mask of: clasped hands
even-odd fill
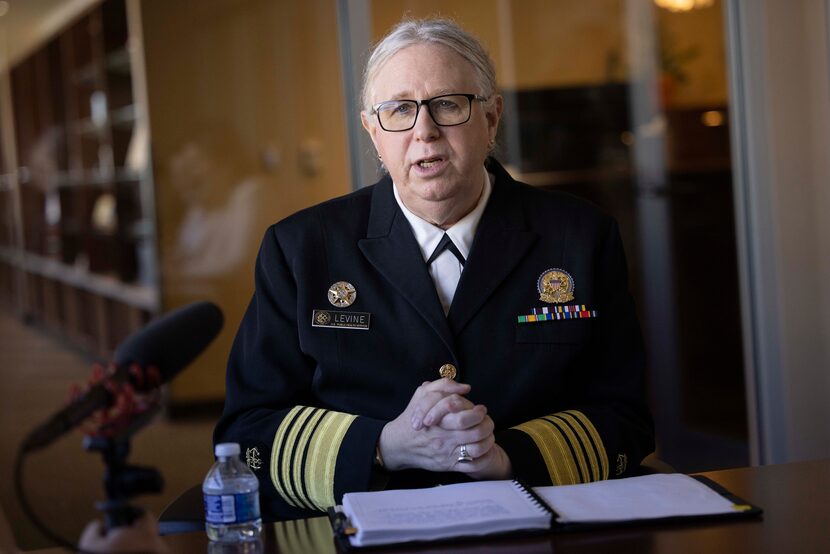
[[[506,479],[511,477],[512,469],[508,456],[494,440],[494,424],[484,405],[474,405],[466,396],[470,391],[470,385],[443,378],[432,382],[425,382],[416,389],[405,410],[396,418],[384,426],[379,441],[379,448],[386,468],[392,471],[409,468],[417,468],[438,472],[455,471],[465,473],[476,479]],[[466,450],[474,460],[464,463],[458,461],[461,445],[466,445]]]

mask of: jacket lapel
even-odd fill
[[[454,344],[448,323],[440,304],[434,285],[422,258],[420,250],[408,223],[398,207],[393,194],[391,181],[387,176],[375,188],[372,195],[372,201],[366,238],[358,241],[358,246],[366,258],[385,279],[402,295],[436,332],[450,351],[454,353]]]
[[[452,335],[457,336],[464,327],[523,258],[537,239],[539,234],[527,229],[518,191],[511,191],[516,185],[510,176],[496,163],[491,163],[489,167],[494,173],[496,178],[488,205],[480,221],[471,250],[450,308],[448,319]]]

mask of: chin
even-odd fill
[[[429,201],[442,201],[453,197],[458,190],[458,188],[455,184],[446,182],[445,180],[414,180],[408,184],[411,188],[421,199]]]

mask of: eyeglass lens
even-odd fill
[[[423,102],[426,106],[436,124],[442,126],[452,126],[462,124],[469,120],[471,109],[471,99],[464,95],[446,95],[433,98]],[[415,124],[419,111],[419,106],[417,102],[408,100],[382,102],[377,108],[378,118],[382,128],[388,131],[401,131],[411,129]]]

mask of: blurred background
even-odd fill
[[[46,546],[21,514],[11,488],[12,457],[24,433],[66,401],[70,384],[85,381],[94,362],[109,360],[118,343],[155,316],[195,300],[213,300],[225,311],[225,329],[207,351],[165,390],[163,417],[138,435],[131,460],[158,467],[169,481],[164,493],[140,502],[157,513],[183,490],[200,481],[212,461],[210,433],[223,401],[225,360],[235,331],[253,289],[252,270],[260,238],[268,225],[304,207],[375,182],[378,166],[360,126],[358,94],[367,49],[403,17],[449,16],[482,39],[494,59],[506,108],[496,155],[518,180],[587,197],[619,220],[647,346],[649,396],[657,424],[659,457],[687,472],[830,456],[830,224],[820,216],[830,208],[829,1],[823,0],[319,0],[0,0],[0,373],[4,383],[0,390],[0,501],[23,548]],[[26,482],[36,508],[65,535],[76,538],[101,496],[101,462],[83,451],[78,432],[33,458]]]

